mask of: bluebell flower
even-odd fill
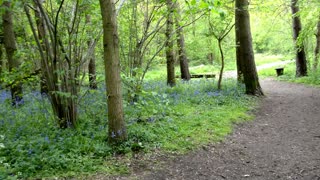
[[[155,121],[157,119],[153,117],[150,117],[146,120],[151,123]]]
[[[119,136],[123,133],[121,132],[123,131],[119,130],[117,132]]]
[[[111,135],[112,138],[115,138],[116,136],[114,132],[112,132]]]
[[[44,138],[45,142],[50,143],[49,137],[47,136]]]
[[[33,150],[31,148],[28,150],[28,154],[29,156],[33,154]]]
[[[67,121],[67,126],[69,129],[72,125],[70,121]]]
[[[194,95],[199,95],[200,94],[199,90],[196,90],[194,93]]]
[[[218,91],[212,92],[211,91],[206,94],[210,97],[215,96],[219,96],[220,94]]]
[[[9,92],[7,91],[1,91],[0,96],[0,102],[2,103],[7,99],[11,98],[11,96]]]

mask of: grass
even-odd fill
[[[184,153],[205,144],[223,139],[225,135],[231,132],[233,123],[253,118],[247,112],[255,106],[255,99],[244,94],[244,87],[238,86],[235,81],[229,80],[225,83],[223,90],[218,91],[214,80],[199,79],[188,82],[178,82],[177,86],[172,88],[167,87],[163,81],[148,81],[144,84],[143,91],[139,94],[137,102],[125,102],[125,117],[128,128],[128,141],[117,147],[111,147],[106,143],[107,121],[107,109],[105,93],[105,88],[101,87],[95,91],[88,91],[83,97],[79,105],[79,123],[77,129],[70,129],[62,130],[58,128],[54,120],[48,100],[36,91],[25,92],[23,106],[15,108],[10,107],[10,96],[8,91],[0,90],[0,179],[40,178],[47,177],[51,178],[58,177],[77,177],[98,172],[104,174],[128,174],[129,170],[126,161],[132,153],[138,151],[151,153],[155,150],[166,152]],[[115,158],[117,154],[123,154],[122,158]]]
[[[293,62],[286,65],[285,66],[284,71],[284,75],[277,77],[276,76],[276,70],[275,72],[274,68],[270,68],[259,71],[259,76],[263,78],[266,77],[276,77],[277,81],[278,80],[297,83],[309,85],[313,86],[320,87],[320,72],[319,68],[316,72],[308,70],[308,76],[302,77],[296,77],[295,74],[296,69],[295,64],[294,62]]]
[[[287,57],[283,55],[278,55],[262,54],[255,54],[255,60],[256,66],[278,62],[285,61],[291,59],[290,57]]]
[[[220,64],[216,62],[217,63],[211,64],[199,64],[194,66],[190,66],[189,71],[190,69],[190,74],[218,74],[220,70]],[[257,66],[272,63],[284,61],[289,59],[290,58],[283,55],[279,55],[259,54],[255,54],[255,61]],[[146,75],[146,79],[151,80],[160,80],[166,77],[166,66],[164,65],[159,65],[156,67],[152,68],[148,71]],[[227,61],[225,65],[225,67],[224,71],[231,71],[236,69],[236,66],[235,61]],[[178,67],[174,70],[176,71],[176,75],[180,75],[180,70]]]

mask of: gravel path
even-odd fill
[[[320,180],[320,89],[308,87],[301,85],[275,81],[270,80],[263,80],[261,84],[267,96],[261,102],[261,106],[254,112],[257,118],[253,121],[244,123],[236,126],[234,131],[224,142],[204,147],[200,150],[168,160],[161,166],[154,170],[150,167],[145,167],[148,171],[142,170],[142,167],[128,177],[115,178],[118,179],[130,179],[163,180],[167,179],[196,180],[225,180],[223,179],[232,180],[242,179],[249,180],[273,180],[277,179],[286,180]]]

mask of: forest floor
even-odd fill
[[[253,113],[255,116],[255,120],[235,125],[234,131],[223,142],[211,144],[189,153],[185,155],[171,156],[162,156],[139,159],[131,164],[132,172],[129,176],[115,177],[111,179],[143,179],[149,180],[182,179],[180,180],[188,179],[192,180],[205,179],[222,180],[226,179],[233,180],[239,179],[262,180],[286,179],[290,180],[294,179],[309,180],[320,180],[320,89],[292,83],[280,82],[270,79],[266,79],[261,81],[262,86],[266,96],[261,100],[260,105]],[[95,179],[110,179],[110,178],[96,176]]]

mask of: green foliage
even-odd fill
[[[117,163],[113,159],[113,154],[128,154],[138,151],[152,151],[159,148],[165,151],[174,151],[178,153],[182,153],[206,143],[218,140],[231,131],[232,123],[241,119],[249,119],[245,112],[252,107],[252,99],[244,95],[243,88],[235,86],[235,81],[229,81],[222,91],[217,91],[214,87],[214,81],[202,79],[189,82],[179,82],[177,87],[171,88],[165,86],[165,82],[160,81],[149,81],[144,84],[136,102],[125,102],[125,115],[127,123],[128,141],[116,147],[109,146],[106,141],[107,119],[105,88],[101,87],[97,90],[87,90],[83,91],[78,111],[80,119],[77,129],[59,129],[56,124],[47,98],[34,91],[28,91],[25,95],[25,105],[18,108],[11,108],[9,92],[5,91],[0,91],[0,164],[0,178],[30,178],[79,176],[81,174],[90,174],[94,172],[109,173],[127,173],[128,169],[123,161],[117,159]]]

